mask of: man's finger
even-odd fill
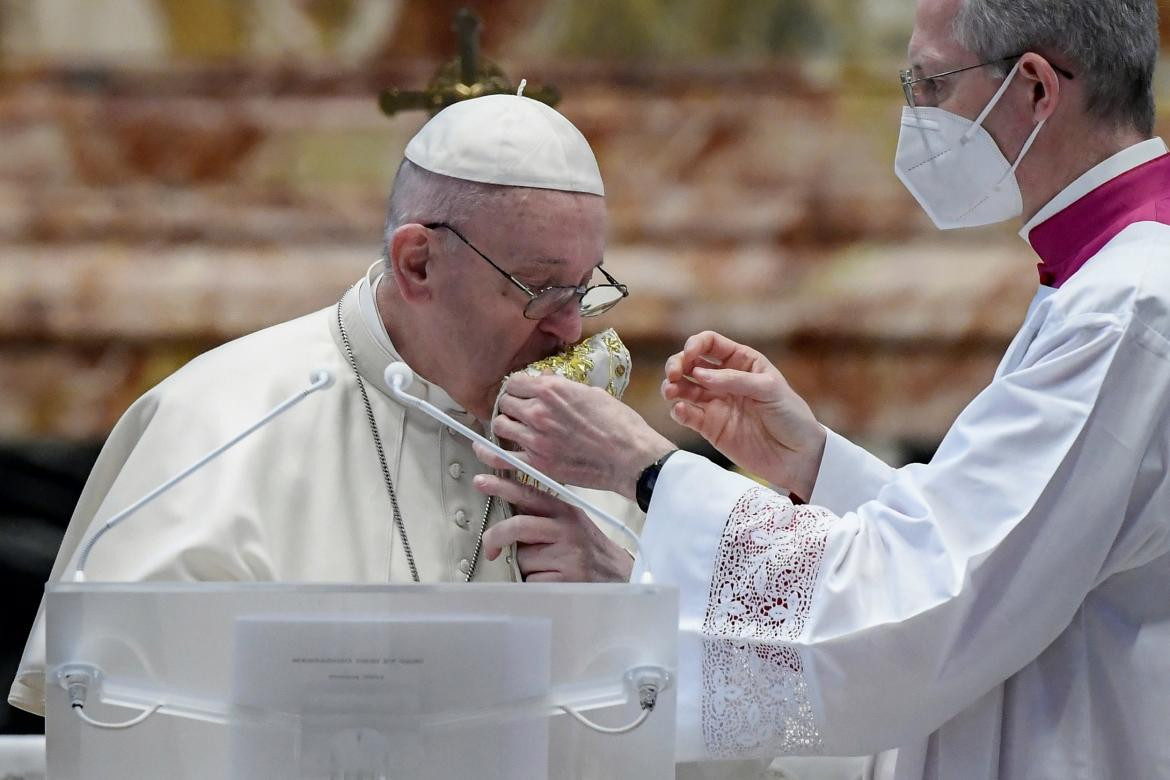
[[[508,472],[516,470],[515,468],[495,452],[486,447],[478,442],[472,442],[473,450],[477,458],[488,467],[500,471]],[[514,457],[525,463],[529,462],[524,453],[518,451],[510,453]]]
[[[696,368],[692,373],[695,381],[704,388],[717,395],[737,396],[761,401],[770,400],[777,394],[773,376],[731,369],[714,369]]]
[[[547,375],[532,376],[524,373],[520,373],[510,377],[505,386],[505,397],[509,395],[519,399],[533,398],[541,388],[555,377]]]
[[[720,364],[704,358],[700,358],[697,363],[687,364],[685,354],[680,352],[668,359],[664,374],[667,381],[675,383],[685,382],[693,382],[690,372],[697,366],[707,367],[717,366]]]
[[[541,572],[559,572],[561,568],[552,549],[555,545],[549,544],[536,544],[532,545],[520,545],[517,549],[517,565],[523,575]]]
[[[727,365],[734,368],[746,368],[761,355],[756,351],[713,331],[707,331],[690,337],[684,345],[682,362],[685,374],[690,374],[692,368],[705,364],[712,365]]]
[[[492,431],[499,437],[513,442],[525,449],[530,449],[534,443],[535,437],[531,429],[527,426],[501,413],[492,420]]]
[[[526,515],[515,515],[492,526],[485,531],[483,539],[484,550],[488,560],[495,560],[503,550],[515,544],[548,544],[561,539],[560,521],[556,519]]]
[[[539,402],[529,398],[521,398],[505,393],[499,400],[498,408],[500,413],[526,425],[531,425],[533,421],[532,416],[533,409]]]
[[[525,581],[531,583],[557,583],[566,581],[564,576],[561,572],[553,571],[543,571],[539,572],[534,572],[525,576]]]
[[[714,331],[707,330],[689,337],[684,344],[682,352],[684,364],[692,363],[704,357],[721,362],[733,356],[739,344]]]
[[[662,397],[668,401],[685,400],[694,403],[702,403],[712,400],[715,396],[699,384],[691,381],[684,381],[672,382],[666,379],[662,384],[660,389]]]
[[[672,406],[670,412],[671,418],[677,423],[702,434],[702,429],[705,417],[705,412],[701,407],[681,401]]]
[[[511,479],[502,478],[494,475],[483,474],[475,476],[473,483],[475,488],[486,495],[495,496],[522,510],[526,514],[544,515],[549,517],[565,514],[566,505],[554,497]]]

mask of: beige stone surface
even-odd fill
[[[611,251],[607,264],[636,294],[603,321],[622,332],[634,352],[636,373],[627,398],[665,431],[673,428],[657,395],[663,361],[692,333],[710,327],[757,345],[775,360],[830,424],[870,437],[934,438],[988,377],[1030,294],[1027,280],[1014,287],[1023,258],[1010,250],[996,256],[979,250],[921,246],[909,252],[896,248],[788,260],[768,251],[670,251],[629,245]],[[200,350],[239,335],[330,304],[375,256],[377,245],[328,244],[238,247],[163,246],[141,254],[102,244],[8,245],[0,269],[0,383],[7,390],[0,428],[16,436],[100,436],[134,397]],[[985,263],[988,273],[931,273],[938,254],[965,268]]]
[[[459,2],[423,4],[366,0],[288,5],[261,0],[211,4],[202,16],[173,0],[91,0],[79,14],[70,0],[0,7],[0,51],[8,65],[0,96],[0,437],[101,438],[130,400],[192,355],[238,335],[328,304],[376,257],[388,185],[406,142],[425,116],[382,117],[373,98],[384,86],[421,86],[452,49],[450,18]],[[630,343],[636,367],[629,399],[662,429],[681,437],[656,395],[662,361],[692,333],[711,327],[758,346],[777,361],[828,423],[876,444],[935,440],[988,379],[1036,284],[1029,248],[1005,227],[948,235],[936,233],[891,172],[901,95],[895,83],[907,14],[875,1],[816,0],[798,20],[805,39],[788,40],[772,26],[786,10],[753,0],[715,15],[704,3],[655,0],[586,6],[557,0],[509,0],[485,7],[485,48],[514,76],[555,84],[566,96],[560,108],[590,137],[606,177],[611,213],[607,266],[634,294],[606,318]],[[612,37],[597,32],[588,51],[580,49],[583,31],[603,31],[603,23],[625,27]],[[119,29],[109,15],[142,11]]]

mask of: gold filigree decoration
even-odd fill
[[[525,372],[531,375],[551,373],[579,383],[601,388],[614,397],[620,400],[628,384],[631,365],[631,358],[628,350],[613,329],[607,329],[559,353],[531,363],[526,367]],[[544,490],[525,474],[517,472],[513,476],[518,482]]]
[[[529,365],[526,370],[531,374],[553,373],[575,382],[587,384],[595,366],[592,356],[593,346],[590,340],[586,340],[570,348],[566,351],[535,362]]]

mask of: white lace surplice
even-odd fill
[[[893,469],[831,434],[811,506],[793,506],[788,499],[687,452],[674,455],[660,476],[643,535],[644,561],[658,581],[680,586],[678,758],[799,754],[862,755],[897,747],[896,779],[1010,780],[1170,777],[1170,568],[1170,227],[1143,222],[1129,227],[1058,291],[1042,289],[992,383],[959,417],[930,464]]]
[[[747,491],[732,509],[724,534],[720,554],[712,576],[709,603],[704,619],[703,678],[704,741],[713,755],[730,756],[770,745],[780,754],[803,754],[816,751],[821,744],[807,696],[800,656],[790,644],[799,638],[811,605],[813,586],[823,558],[829,513],[813,507],[797,507],[760,487]]]

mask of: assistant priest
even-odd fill
[[[663,390],[675,418],[704,436],[740,466],[810,502],[806,505],[673,448],[626,407],[551,377],[510,380],[493,429],[524,447],[533,465],[574,484],[616,489],[649,506],[640,565],[681,590],[679,757],[878,752],[876,775],[899,780],[1170,778],[1170,320],[1170,154],[1153,134],[1152,78],[1159,51],[1155,0],[919,0],[896,171],[940,228],[969,227],[1024,216],[1023,234],[1039,257],[1040,286],[991,383],[959,416],[930,463],[894,468],[822,427],[764,355],[711,332],[695,336],[668,362]],[[486,536],[489,558],[512,540],[503,523]]]

